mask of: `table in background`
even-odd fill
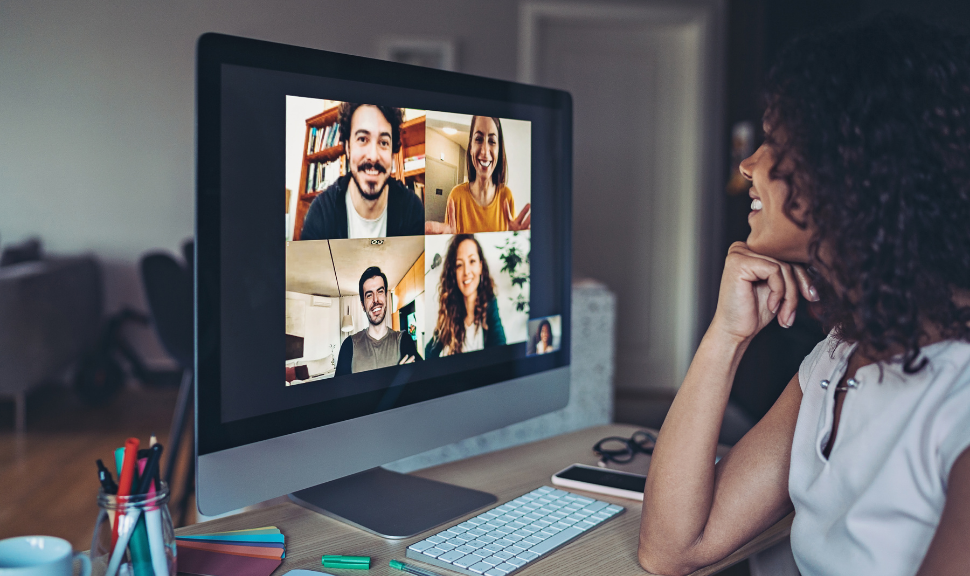
[[[390,569],[387,562],[392,559],[405,560],[406,547],[448,526],[443,526],[413,538],[402,540],[386,540],[288,502],[179,529],[177,534],[184,535],[275,525],[280,528],[286,537],[286,559],[273,575],[279,576],[294,568],[322,571],[321,558],[323,554],[363,555],[372,557],[372,567],[368,574],[401,576],[401,572]],[[418,471],[414,475],[493,493],[498,497],[498,505],[543,485],[551,485],[551,475],[573,463],[596,464],[597,459],[590,448],[599,440],[608,436],[630,437],[639,427],[624,425],[607,425],[594,427],[540,441]],[[626,511],[517,573],[525,576],[541,574],[598,574],[642,576],[646,574],[637,562],[637,544],[642,504],[635,501],[588,493],[592,497],[624,506]],[[695,572],[693,576],[713,574],[784,539],[789,533],[791,514],[721,562]],[[481,509],[451,523],[456,524],[481,512]],[[441,574],[457,574],[435,567],[429,568]]]

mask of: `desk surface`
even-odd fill
[[[286,559],[273,575],[278,576],[294,569],[322,570],[321,559],[322,554],[366,555],[372,557],[372,569],[364,574],[383,574],[399,576],[403,573],[389,569],[388,562],[392,559],[404,560],[407,546],[428,536],[431,532],[406,540],[385,540],[288,502],[180,529],[176,533],[183,535],[275,525],[286,535]],[[599,439],[613,435],[629,437],[639,427],[624,425],[609,425],[595,427],[548,439],[414,472],[414,475],[490,492],[496,495],[500,504],[543,485],[551,485],[551,475],[573,463],[595,464],[597,460],[591,449]],[[596,494],[590,496],[624,506],[627,511],[518,573],[524,576],[543,574],[600,574],[642,576],[646,574],[638,564],[636,553],[642,503]],[[790,515],[721,562],[695,572],[695,576],[712,574],[742,560],[752,553],[768,548],[787,536],[791,522]],[[456,524],[480,512],[476,511],[451,523]],[[434,567],[430,568],[441,574],[456,574]]]

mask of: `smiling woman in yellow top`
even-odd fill
[[[474,116],[472,120],[469,133],[469,143],[466,149],[466,165],[468,181],[453,188],[448,197],[445,223],[426,222],[426,233],[466,234],[470,233],[525,230],[529,229],[531,223],[530,204],[526,204],[517,216],[513,216],[515,208],[512,192],[506,185],[508,169],[505,146],[500,119],[491,117]]]

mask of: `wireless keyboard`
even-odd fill
[[[471,576],[505,576],[515,572],[625,511],[624,507],[544,486],[416,543],[407,548],[406,557]]]

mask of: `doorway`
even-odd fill
[[[615,383],[618,397],[673,392],[680,386],[704,327],[713,315],[719,276],[711,273],[720,239],[716,216],[721,202],[721,114],[724,1],[714,0],[708,2],[615,4],[547,2],[526,2],[521,7],[519,80],[564,89],[572,93],[574,110],[573,259],[575,274],[603,281],[617,296]]]

